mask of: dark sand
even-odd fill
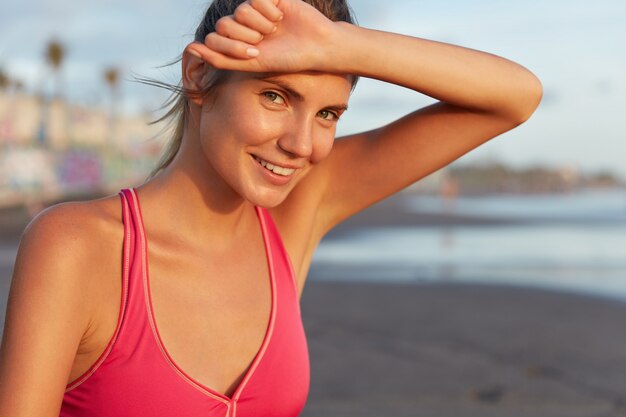
[[[309,342],[312,382],[309,400],[302,417],[347,416],[527,417],[626,416],[626,303],[585,296],[505,286],[450,284],[358,284],[309,281],[302,302],[302,311]]]

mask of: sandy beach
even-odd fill
[[[531,417],[626,416],[626,303],[585,296],[514,287],[461,284],[362,284],[310,281],[307,285],[302,301],[302,311],[309,342],[312,373],[311,393],[303,417],[346,416]]]

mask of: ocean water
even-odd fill
[[[511,195],[467,198],[459,198],[454,205],[454,212],[464,215],[514,220],[501,225],[413,226],[363,229],[323,240],[314,256],[311,271],[311,279],[402,282],[445,281],[507,284],[545,288],[626,299],[626,190],[585,191],[574,194],[560,195],[528,196]],[[443,212],[450,209],[437,197],[415,196],[404,201],[406,210],[421,213]]]
[[[309,278],[315,280],[377,281],[390,282],[466,282],[507,284],[546,288],[606,296],[626,300],[626,190],[603,191],[585,191],[574,194],[534,196],[507,195],[456,199],[453,212],[464,215],[523,221],[523,223],[504,222],[500,225],[414,226],[362,229],[323,240],[314,255]],[[17,242],[0,243],[0,292],[5,295],[17,249]],[[450,209],[438,197],[416,196],[404,200],[406,210],[421,213],[443,212]]]
[[[470,215],[485,215],[497,218],[501,217],[534,220],[566,220],[584,223],[595,222],[609,222],[626,223],[626,188],[622,189],[596,190],[583,190],[579,192],[566,194],[526,195],[517,194],[482,197],[462,197],[457,199],[454,205],[457,212]],[[410,211],[417,212],[440,212],[446,209],[444,202],[439,197],[425,196],[415,196],[405,199],[406,208]]]

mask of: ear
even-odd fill
[[[182,58],[182,78],[183,86],[186,91],[200,91],[204,88],[211,73],[214,69],[194,52],[189,48],[190,44],[184,50]],[[188,98],[189,101],[201,107],[205,98],[198,95],[190,94]]]

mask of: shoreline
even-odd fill
[[[547,224],[581,224],[581,220],[564,218],[548,218],[509,216],[496,216],[471,214],[456,210],[442,211],[412,211],[406,207],[407,198],[412,197],[401,194],[397,194],[380,201],[342,222],[324,237],[330,239],[343,236],[359,230],[392,227],[447,227],[470,226],[482,227],[515,226]],[[24,229],[33,217],[26,206],[0,207],[0,242],[9,242],[19,240]],[[70,201],[81,201],[100,198],[107,193],[94,193],[92,194],[82,194],[71,197]],[[616,222],[621,224],[622,219],[586,219],[584,224],[612,224]],[[41,207],[42,209],[56,203],[52,202]],[[490,197],[499,196],[495,194]],[[562,194],[551,194],[556,196]]]
[[[470,225],[475,226],[496,226],[528,223],[524,221],[515,219],[494,219],[451,213],[412,213],[401,211],[397,208],[397,202],[392,201],[388,202],[385,201],[360,213],[345,221],[330,231],[325,237],[330,239],[348,234],[357,230],[394,226],[413,226],[417,227],[454,226]],[[0,210],[0,243],[18,242],[24,230],[32,218],[25,208],[17,207],[13,208]]]

